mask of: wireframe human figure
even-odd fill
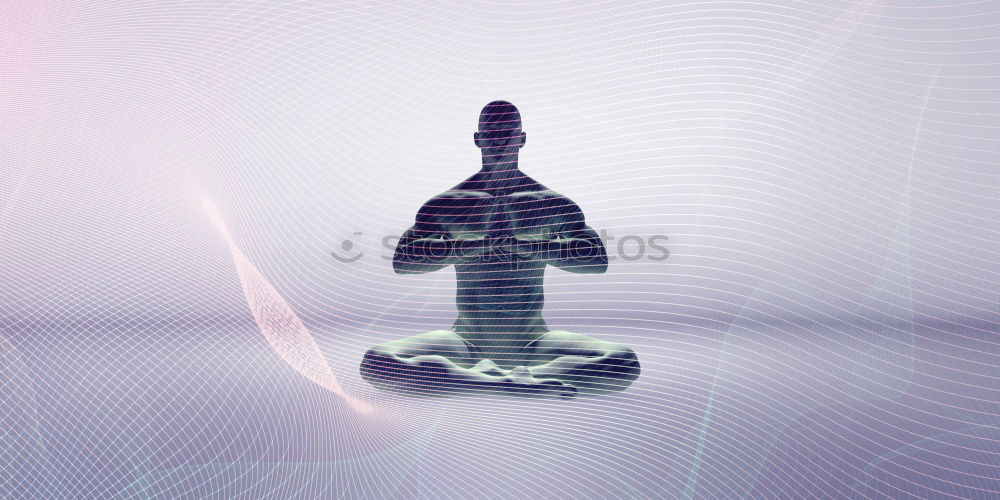
[[[518,153],[526,140],[517,108],[505,101],[494,101],[483,107],[474,139],[482,154],[482,169],[465,181],[425,203],[417,213],[415,224],[404,233],[396,248],[392,266],[397,274],[427,273],[452,265],[456,266],[458,318],[450,330],[436,330],[374,346],[363,356],[361,376],[377,388],[417,395],[465,394],[485,391],[531,396],[573,397],[579,394],[600,394],[626,389],[641,370],[634,352],[626,346],[563,330],[549,330],[542,316],[544,270],[549,265],[574,273],[605,273],[607,266],[606,248],[598,235],[587,225],[579,207],[569,199],[549,189],[523,173],[518,166]]]

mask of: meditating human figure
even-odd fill
[[[526,142],[518,110],[506,101],[494,101],[483,107],[474,139],[482,154],[482,169],[460,184],[428,201],[417,213],[415,224],[403,234],[396,248],[392,266],[397,274],[427,273],[452,265],[456,266],[458,318],[450,330],[432,331],[374,346],[363,356],[361,376],[377,388],[417,395],[464,394],[487,391],[532,396],[574,397],[578,394],[600,394],[626,389],[638,376],[641,368],[633,351],[626,346],[562,330],[549,330],[542,316],[544,270],[549,265],[574,273],[604,273],[608,263],[605,246],[594,230],[587,226],[580,208],[569,199],[549,189],[518,170],[518,151]]]

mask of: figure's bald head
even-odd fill
[[[489,154],[502,154],[514,152],[524,145],[526,135],[521,129],[521,118],[518,109],[511,103],[499,100],[491,102],[484,106],[479,116],[478,131],[475,135],[475,144]]]
[[[516,131],[520,131],[521,125],[521,120],[519,111],[514,105],[506,101],[493,101],[486,105],[482,110],[479,117],[479,132],[498,132],[503,130]]]

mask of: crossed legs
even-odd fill
[[[475,346],[453,331],[437,330],[374,346],[365,355],[360,368],[362,378],[378,388],[411,395],[456,395],[480,392],[495,392],[525,396],[571,398],[578,394],[600,394],[623,390],[638,376],[640,368],[634,352],[624,345],[601,341],[587,336],[565,331],[554,331],[543,334],[520,349],[521,362],[516,362],[513,369],[503,369]]]
[[[558,330],[549,332],[525,347],[525,352],[531,355],[529,370],[536,379],[557,379],[576,388],[581,394],[596,395],[625,390],[640,374],[640,366],[634,351],[625,345],[600,340],[584,335],[566,331]]]

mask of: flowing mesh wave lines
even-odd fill
[[[1000,251],[1000,138],[1000,2],[992,0],[552,2],[91,1],[0,2],[0,201],[8,207],[0,226],[0,494],[17,498],[362,498],[996,498],[1000,493]],[[361,357],[372,345],[449,326],[455,317],[454,272],[397,277],[384,257],[422,203],[475,172],[480,160],[472,139],[479,108],[493,99],[507,99],[520,108],[528,138],[519,161],[524,172],[579,204],[592,228],[607,231],[608,273],[592,276],[546,272],[544,317],[548,325],[631,346],[641,360],[643,375],[622,394],[563,402],[476,397],[435,400],[376,392],[357,376]],[[228,228],[255,237],[222,246],[200,200],[206,192],[225,209]],[[646,240],[665,235],[670,258],[653,262]],[[330,393],[338,391],[378,410],[363,415]]]
[[[346,393],[324,359],[322,354],[306,327],[291,308],[239,248],[230,235],[221,214],[209,200],[203,199],[202,204],[208,216],[225,241],[232,255],[248,305],[261,331],[278,354],[297,371],[309,379],[344,399],[351,407],[360,412],[370,412],[371,406]]]

